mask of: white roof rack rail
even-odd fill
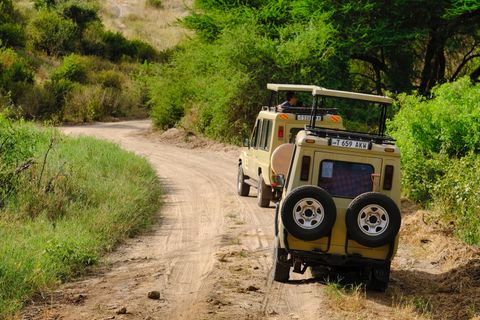
[[[313,93],[313,92],[316,88],[320,89],[320,87],[313,85],[308,85],[288,84],[276,84],[270,83],[268,84],[267,85],[267,89],[278,92],[279,91],[288,91],[305,92],[309,92]]]
[[[376,102],[387,104],[392,104],[393,100],[392,98],[384,96],[375,95],[359,93],[349,92],[347,91],[333,90],[320,87],[316,87],[313,91],[313,96],[324,96],[353,99]]]

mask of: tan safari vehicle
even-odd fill
[[[257,200],[259,207],[269,207],[271,201],[276,201],[281,197],[282,188],[276,184],[275,179],[276,174],[272,171],[271,158],[274,151],[280,145],[294,142],[296,135],[308,125],[311,119],[311,106],[307,108],[301,107],[294,107],[286,108],[280,111],[277,107],[280,103],[281,93],[292,92],[298,95],[305,94],[312,100],[312,92],[318,86],[308,85],[268,84],[267,88],[271,91],[270,102],[269,106],[263,107],[257,118],[256,123],[250,138],[245,139],[243,149],[239,158],[237,183],[238,195],[248,197],[251,187],[257,188]],[[330,110],[323,108],[316,116],[316,122],[326,128],[337,129],[343,129],[342,119],[336,114],[334,109]]]
[[[290,271],[303,274],[309,266],[314,276],[321,271],[353,273],[371,290],[385,291],[388,285],[391,261],[396,252],[401,221],[400,207],[400,152],[393,139],[385,134],[385,123],[391,99],[387,97],[332,90],[317,87],[312,90],[314,101],[311,111],[311,120],[304,130],[297,134],[293,148],[279,157],[272,157],[273,170],[288,162],[288,169],[278,169],[276,180],[283,188],[283,196],[276,209],[275,224],[275,241],[273,275],[275,281],[288,282]],[[331,128],[316,120],[316,115],[324,113],[323,107],[354,102],[366,107],[365,112],[378,111],[377,124],[365,132]],[[343,108],[339,116],[352,112],[352,108]],[[345,117],[344,123],[349,123]]]

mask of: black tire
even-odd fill
[[[273,257],[273,268],[272,272],[274,281],[285,283],[289,280],[290,270],[290,266],[287,262],[288,258],[288,252],[284,249],[280,248],[279,241],[278,237],[275,237]]]
[[[280,204],[278,203],[276,203],[275,208],[275,213],[274,224],[275,222],[274,228],[275,236],[277,236],[279,231],[278,221],[279,215],[279,208]]]
[[[353,200],[347,209],[346,220],[347,231],[351,239],[362,245],[369,247],[379,247],[393,242],[399,231],[401,223],[401,216],[399,208],[393,200],[384,194],[373,192],[369,192],[360,195]]]
[[[237,185],[237,191],[239,195],[245,197],[249,195],[250,189],[250,185],[246,183],[245,182],[245,178],[241,164],[238,166]]]
[[[327,191],[317,186],[302,186],[295,189],[287,195],[280,210],[282,221],[284,226],[290,234],[299,239],[307,241],[311,241],[319,239],[330,234],[332,228],[336,219],[336,207],[334,201]]]
[[[257,202],[258,206],[263,208],[267,208],[269,207],[272,195],[271,187],[266,185],[264,182],[262,174],[260,174],[258,178],[258,179]]]
[[[375,291],[380,292],[384,292],[388,289],[390,274],[390,262],[387,262],[383,265],[377,265],[372,267],[370,271],[370,278],[366,285],[367,290]]]

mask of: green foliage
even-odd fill
[[[284,2],[282,6],[288,10],[290,14],[297,14],[301,23],[286,19],[283,25],[272,27],[269,21],[280,11],[271,6],[264,8],[262,12],[266,25],[258,21],[250,7],[231,8],[231,2],[227,4],[231,11],[211,10],[204,14],[196,13],[184,20],[185,25],[198,31],[200,35],[176,51],[168,65],[159,67],[159,77],[152,79],[151,91],[152,117],[156,125],[164,129],[179,124],[217,139],[228,141],[239,142],[242,136],[246,134],[261,106],[267,102],[268,96],[265,88],[266,82],[313,83],[320,83],[338,88],[347,87],[348,77],[339,77],[342,73],[342,64],[335,56],[335,50],[330,43],[335,33],[332,27],[325,22],[326,16],[320,12],[302,12]],[[202,6],[213,5],[201,2]]]
[[[62,63],[59,67],[54,70],[50,78],[54,81],[58,81],[62,79],[81,83],[85,82],[87,77],[87,67],[84,60],[79,56],[75,54],[70,55],[65,57]]]
[[[393,120],[389,124],[390,132],[397,140],[402,152],[403,188],[405,193],[415,200],[425,203],[432,201],[437,211],[441,212],[441,219],[454,226],[455,232],[468,243],[479,244],[480,209],[477,194],[480,190],[478,177],[480,173],[479,166],[480,139],[478,135],[480,131],[480,85],[474,84],[467,78],[463,78],[456,82],[445,84],[432,90],[433,98],[429,100],[415,95],[411,96],[404,95],[400,97],[400,110]]]
[[[0,26],[0,35],[1,43],[6,46],[24,46],[26,39],[25,33],[23,28],[20,24],[12,23],[2,23]]]
[[[480,156],[474,153],[470,153],[464,157],[450,161],[445,168],[445,173],[441,178],[437,180],[437,184],[433,188],[433,202],[435,210],[439,213],[439,220],[446,226],[450,228],[462,239],[469,244],[476,245],[480,245],[480,199],[478,196],[480,193]]]
[[[27,32],[30,45],[33,49],[43,51],[50,55],[59,55],[74,51],[74,45],[77,28],[76,24],[71,20],[63,18],[55,12],[43,10],[39,12],[30,22],[27,28]]]
[[[149,45],[141,41],[135,40],[129,40],[124,37],[121,33],[117,32],[105,31],[102,36],[103,48],[103,55],[107,58],[114,61],[118,61],[125,56],[134,58],[142,62],[146,60],[154,60],[156,56],[156,51]]]
[[[120,149],[117,145],[88,138],[71,139],[49,130],[40,130],[30,125],[19,123],[10,123],[0,116],[0,145],[7,135],[10,139],[0,147],[0,178],[4,177],[3,172],[14,172],[16,187],[0,208],[0,260],[0,318],[5,318],[19,310],[24,302],[37,292],[50,289],[60,282],[83,273],[86,268],[96,263],[103,252],[112,248],[119,240],[132,235],[148,226],[159,205],[159,187],[155,173],[146,160]],[[29,159],[33,159],[29,166],[19,172],[18,168]],[[45,155],[52,140],[53,144],[44,166]],[[6,186],[1,182],[0,189],[5,195]]]
[[[25,59],[21,58],[14,50],[10,49],[0,48],[0,90],[4,93],[8,93],[14,99],[18,98],[25,90],[29,88],[29,84],[33,83],[34,71]]]

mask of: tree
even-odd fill
[[[353,0],[348,1],[326,0],[323,2],[324,10],[332,12],[332,21],[339,32],[341,41],[340,46],[350,54],[350,58],[370,65],[374,71],[373,80],[378,94],[385,88],[396,92],[407,91],[416,88],[422,94],[427,94],[435,85],[459,76],[462,70],[468,63],[477,58],[480,43],[477,32],[480,26],[480,2],[471,0],[464,1],[452,0],[395,0],[391,1]],[[473,50],[464,59],[449,78],[446,74],[446,66],[457,60],[458,50],[454,50],[454,55],[448,56],[449,49],[460,36],[464,42],[474,42]]]

